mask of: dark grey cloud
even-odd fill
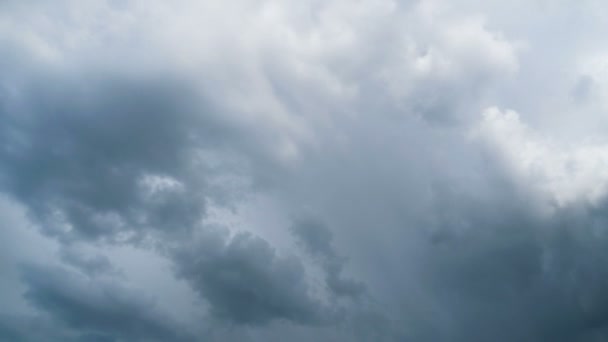
[[[472,341],[503,341],[584,340],[590,336],[603,339],[604,294],[597,287],[605,281],[602,270],[592,267],[602,263],[606,243],[604,221],[600,210],[585,206],[574,209],[557,209],[557,215],[540,214],[529,188],[521,188],[512,183],[500,162],[479,149],[476,155],[461,154],[470,158],[467,168],[474,178],[450,178],[459,174],[457,165],[452,165],[442,181],[415,176],[417,184],[409,184],[412,178],[383,177],[371,178],[369,174],[380,174],[395,169],[394,159],[378,160],[370,166],[366,162],[347,164],[348,176],[323,171],[325,187],[306,190],[307,199],[319,199],[314,208],[335,226],[341,240],[357,235],[357,246],[367,246],[365,250],[350,249],[355,265],[362,254],[370,265],[364,272],[367,286],[389,318],[395,316],[401,328],[397,340]],[[323,257],[336,255],[330,231],[320,223],[313,221],[294,226],[294,230],[309,252]],[[332,198],[332,193],[342,193],[345,188],[352,191],[349,196]],[[410,192],[393,193],[390,188],[407,186]],[[344,215],[336,216],[338,209],[347,211],[351,219],[344,221]],[[593,279],[586,282],[588,272],[595,273]],[[341,189],[335,184],[347,184]],[[363,153],[365,146],[356,152]],[[318,196],[310,196],[318,190]]]
[[[57,324],[44,317],[34,317],[11,315],[5,314],[0,317],[0,340],[6,341],[32,342],[49,340],[76,341],[77,337],[73,334],[57,326]]]
[[[102,80],[82,80],[73,84],[61,79],[41,80],[47,83],[20,90],[28,95],[21,101],[24,107],[16,111],[5,108],[2,112],[2,120],[7,123],[2,130],[2,187],[22,202],[27,203],[32,213],[45,223],[43,227],[51,234],[90,238],[113,237],[124,228],[151,227],[177,231],[193,224],[205,209],[200,191],[185,187],[184,193],[171,193],[157,200],[146,198],[141,182],[146,175],[160,175],[182,180],[188,177],[185,159],[191,145],[188,141],[198,139],[191,130],[193,118],[184,107],[187,102],[176,87],[168,81],[132,82],[108,79]],[[6,107],[14,101],[3,101]]]
[[[51,319],[68,329],[73,330],[77,337],[86,340],[129,341],[151,341],[188,340],[187,333],[169,317],[156,309],[153,302],[136,292],[97,278],[88,278],[66,270],[30,265],[24,268],[24,280],[28,288],[24,296],[33,306],[48,314]]]
[[[427,317],[431,321],[420,327],[430,330],[419,332],[435,340],[484,341],[491,339],[497,341],[519,340],[524,341],[592,341],[591,337],[605,339],[606,313],[605,291],[599,289],[607,279],[602,269],[596,267],[606,256],[600,246],[608,242],[604,237],[591,237],[593,214],[568,212],[548,220],[522,208],[513,208],[506,202],[502,204],[503,213],[491,213],[496,204],[478,204],[474,209],[465,209],[463,198],[457,203],[450,201],[452,208],[459,207],[458,216],[440,224],[447,233],[441,240],[432,239],[421,258],[425,267],[419,275],[418,281],[429,287],[422,294],[427,297],[421,302],[435,307],[435,316]],[[454,230],[455,221],[469,221],[469,228],[463,231]],[[414,299],[412,303],[415,312],[417,303]]]
[[[193,288],[211,304],[211,313],[218,318],[235,324],[256,325],[263,325],[275,320],[286,320],[304,324],[321,324],[328,320],[330,313],[324,305],[314,298],[302,265],[298,258],[278,256],[273,248],[264,240],[246,233],[239,233],[232,237],[226,236],[226,232],[210,231],[192,243],[182,244],[173,251],[177,274],[191,283]]]

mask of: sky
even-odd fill
[[[608,2],[597,0],[522,0],[500,1],[446,0],[234,0],[230,1],[160,0],[3,0],[0,7],[0,341],[256,341],[555,342],[608,342],[608,99]]]

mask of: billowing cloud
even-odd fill
[[[483,119],[478,128],[473,134],[487,142],[513,171],[517,177],[525,180],[527,186],[543,193],[554,205],[562,206],[583,201],[594,205],[605,197],[607,177],[606,168],[608,153],[607,145],[600,141],[584,141],[574,144],[558,143],[547,137],[540,136],[534,132],[521,121],[518,113],[511,110],[503,111],[492,106],[483,113]]]
[[[329,312],[324,312],[322,305],[314,299],[306,281],[304,269],[299,260],[294,258],[278,257],[269,244],[261,238],[245,233],[240,233],[232,237],[227,237],[219,232],[209,232],[190,244],[180,244],[176,249],[174,258],[179,276],[188,280],[192,285],[211,305],[211,313],[220,318],[238,324],[254,325],[267,323],[272,320],[280,319],[309,324],[319,324],[328,319]]]
[[[51,4],[9,0],[0,3],[0,212],[0,300],[0,340],[133,341],[283,341],[509,341],[599,341],[607,338],[606,219],[606,101],[601,96],[608,84],[604,45],[606,5],[596,0],[571,2],[435,0],[395,1],[304,1],[293,3],[272,0],[202,1],[56,1]]]

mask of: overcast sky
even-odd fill
[[[561,342],[608,342],[608,2],[601,0],[521,0],[499,1],[447,0],[206,0],[92,0],[0,0],[0,341],[248,341]]]

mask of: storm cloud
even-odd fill
[[[440,1],[254,1],[74,1],[37,2],[8,0],[0,3],[0,316],[0,340],[13,341],[569,341],[591,342],[608,340],[608,215],[608,152],[605,92],[608,88],[604,23],[607,6],[599,1]]]
[[[24,281],[28,286],[28,290],[24,295],[26,300],[36,307],[46,312],[54,319],[70,328],[78,330],[82,338],[86,339],[90,336],[95,336],[101,340],[152,340],[156,341],[173,340],[184,340],[177,326],[171,326],[170,319],[156,312],[153,303],[143,298],[135,292],[108,284],[98,279],[87,279],[60,269],[55,270],[42,268],[38,266],[27,266],[24,271]]]

